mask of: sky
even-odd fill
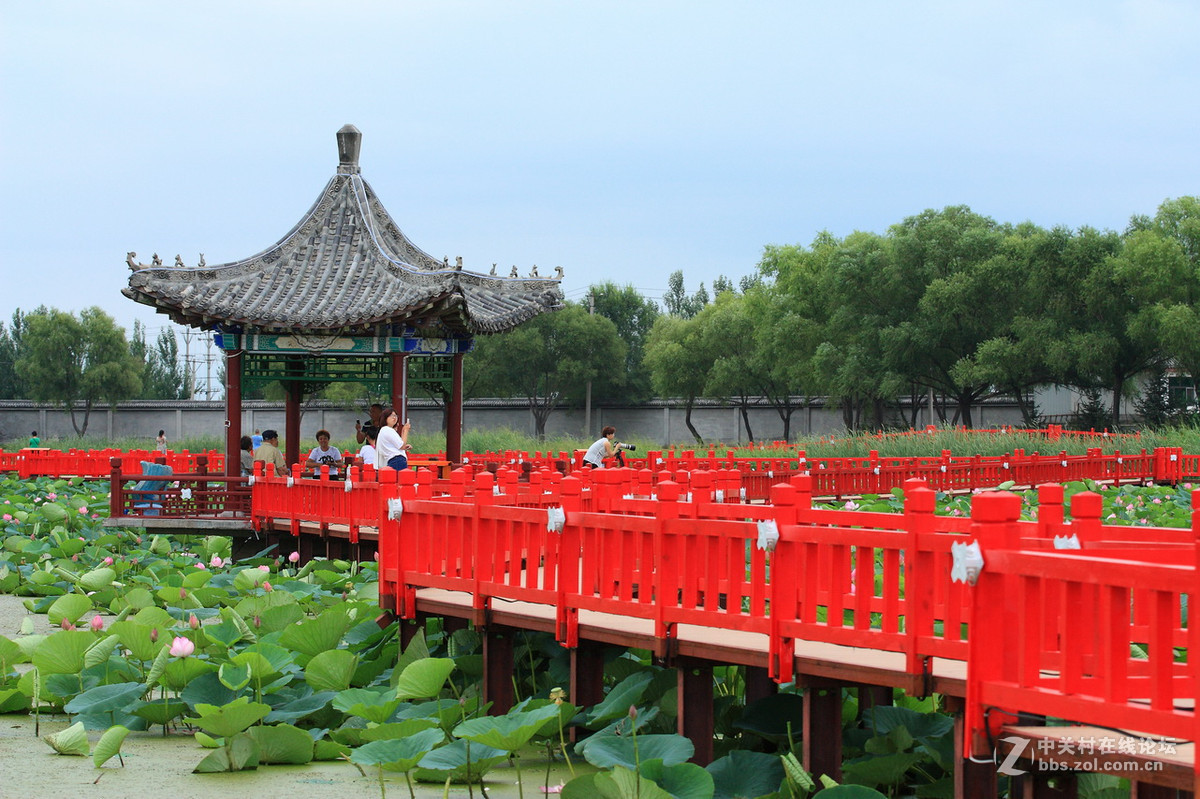
[[[431,256],[463,257],[467,270],[563,266],[566,298],[582,302],[590,285],[611,280],[658,300],[672,271],[682,270],[687,288],[754,273],[766,244],[809,244],[819,232],[879,231],[927,209],[961,204],[1001,222],[1122,230],[1134,214],[1152,214],[1164,199],[1200,193],[1200,5],[1190,0],[924,1],[773,2],[497,0],[207,0],[203,3],[41,0],[0,6],[0,321],[43,304],[72,312],[98,305],[128,329],[140,319],[153,337],[170,321],[120,295],[129,277],[125,254],[215,265],[257,254],[285,236],[337,171],[336,130],[351,123],[362,132],[361,171],[401,229]]]

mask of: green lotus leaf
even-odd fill
[[[58,632],[47,636],[37,647],[32,656],[33,665],[44,674],[76,674],[84,668],[84,659],[86,651],[96,640],[91,632],[80,630]]]
[[[110,713],[119,711],[138,699],[148,689],[144,683],[123,682],[96,686],[80,693],[65,705],[64,709],[67,713],[80,715]]]
[[[184,719],[188,723],[194,725],[217,737],[229,739],[264,718],[271,709],[268,705],[261,703],[251,703],[248,697],[241,697],[221,707],[201,703],[196,706],[197,717]]]
[[[121,746],[129,732],[129,728],[119,725],[115,725],[107,730],[100,738],[92,754],[93,762],[96,768],[100,768],[103,764],[113,757],[119,754]]]
[[[197,765],[192,773],[214,773],[247,770],[258,768],[258,753],[257,744],[254,739],[245,733],[241,733],[231,740],[229,746],[214,750]]]
[[[409,664],[395,681],[394,688],[397,697],[401,699],[416,698],[433,698],[439,695],[447,679],[456,666],[454,660],[449,658],[428,658]]]
[[[242,664],[224,663],[219,667],[218,676],[221,683],[232,691],[238,691],[249,683],[253,669],[249,663]]]
[[[382,723],[388,719],[400,704],[401,700],[397,698],[394,691],[390,690],[359,688],[352,688],[337,693],[333,700],[334,708],[350,715],[359,717],[371,722]]]
[[[7,637],[0,635],[0,677],[7,675],[15,664],[26,662],[29,658],[22,650],[20,646]]]
[[[708,765],[706,769],[712,776],[714,783],[716,796],[725,797],[745,796],[754,797],[770,795],[778,791],[784,779],[784,769],[781,759],[778,755],[740,750],[736,750]]]
[[[85,728],[83,722],[78,722],[55,734],[43,736],[43,740],[48,744],[59,754],[63,755],[86,756],[91,752]]]
[[[311,657],[326,651],[336,649],[350,626],[350,620],[345,610],[339,606],[325,611],[315,618],[300,622],[287,627],[280,638],[280,644]]]
[[[316,654],[308,663],[305,672],[306,681],[314,691],[340,691],[349,688],[357,666],[358,657],[346,649],[333,649]]]
[[[86,573],[79,578],[79,585],[87,591],[100,591],[109,587],[116,578],[116,571],[108,567],[102,567],[90,571]]]
[[[136,611],[155,606],[153,596],[150,591],[145,588],[139,586],[130,589],[124,592],[122,596],[125,602],[125,606]]]
[[[201,731],[197,730],[194,734],[194,737],[200,746],[207,749],[215,749],[223,745],[223,741],[212,737]]]
[[[266,723],[293,722],[317,712],[329,705],[330,701],[334,696],[333,692],[321,691],[321,692],[305,695],[283,704],[275,704],[271,713],[265,719]]]
[[[448,779],[455,783],[460,783],[468,781],[479,782],[489,769],[508,759],[508,754],[502,750],[493,749],[484,745],[459,740],[447,745],[434,749],[422,758],[414,775],[418,781],[425,781],[443,783]]]
[[[258,746],[258,763],[263,764],[289,764],[298,765],[312,762],[314,750],[314,742],[309,733],[294,726],[285,724],[270,726],[254,726],[246,733],[254,739]]]
[[[628,715],[629,708],[639,702],[654,676],[651,672],[642,671],[630,675],[614,686],[602,702],[594,707],[588,717],[588,726],[592,727]]]
[[[185,702],[174,699],[146,701],[128,708],[129,712],[138,717],[144,719],[151,724],[164,725],[188,711],[188,706]]]
[[[352,751],[350,747],[332,740],[323,739],[315,742],[313,761],[328,761],[341,760],[350,755]]]
[[[174,619],[165,609],[152,605],[139,610],[132,618],[131,620],[149,627],[159,629],[160,633],[168,630],[176,623]]]
[[[61,506],[54,503],[45,503],[40,508],[41,514],[44,519],[51,523],[61,522],[67,518],[67,510]]]
[[[164,643],[158,651],[154,659],[146,678],[148,684],[153,685],[161,685],[164,672],[171,657],[169,649]]]
[[[207,584],[212,579],[213,573],[203,569],[196,569],[185,574],[182,584],[183,587],[189,590],[197,589]]]
[[[18,688],[12,688],[10,689],[0,689],[0,714],[7,713],[23,712],[31,708],[30,697]]]
[[[232,619],[224,618],[220,623],[206,625],[203,629],[207,638],[228,648],[242,640],[243,635],[237,624]]]
[[[636,754],[633,736],[603,735],[594,735],[584,741],[581,752],[586,760],[599,768],[609,768],[619,765],[632,769],[637,767],[638,760],[644,762],[660,758],[667,766],[688,761],[694,754],[694,746],[690,740],[678,734],[638,734],[636,738]]]
[[[372,741],[354,750],[350,757],[350,762],[366,766],[377,765],[385,770],[397,772],[406,772],[414,768],[424,757],[444,740],[444,734],[438,729],[426,729],[403,738],[393,738]]]
[[[494,748],[512,752],[525,745],[548,720],[559,716],[559,709],[557,705],[550,704],[539,708],[507,714],[503,716],[486,716],[467,720],[455,727],[452,734],[456,737],[471,740]]]
[[[171,690],[177,692],[181,691],[193,680],[202,674],[218,670],[217,666],[211,662],[194,657],[187,657],[179,658],[171,657],[167,663],[159,683]]]
[[[424,730],[438,728],[438,722],[432,718],[414,718],[396,722],[389,722],[366,728],[362,731],[361,738],[364,741],[386,740],[392,738],[403,738]]]
[[[154,660],[171,639],[169,626],[156,627],[133,620],[127,619],[123,621],[115,622],[109,627],[110,633],[118,638],[122,646],[129,651],[132,658],[143,662]],[[155,628],[158,630],[158,641],[153,641]]]
[[[89,647],[84,656],[84,667],[88,668],[105,663],[109,660],[114,650],[120,642],[117,636],[110,634],[96,641],[93,645]]]
[[[234,577],[233,587],[240,592],[247,592],[257,588],[264,582],[269,580],[273,575],[268,571],[265,571],[256,567],[250,567],[239,570]]]
[[[52,603],[47,612],[47,620],[53,626],[59,626],[65,620],[73,624],[77,623],[82,616],[94,607],[90,598],[82,594],[64,594]]]

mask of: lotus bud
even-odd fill
[[[628,712],[628,715],[631,720],[636,720],[638,713],[636,706],[631,705]]]
[[[188,595],[185,588],[181,587],[179,590],[179,596],[180,600],[186,600]]]
[[[70,631],[76,629],[75,625],[68,619],[63,618],[60,625],[62,630]]]
[[[220,568],[224,565],[222,558],[218,555],[213,555],[210,561],[210,566],[215,569]]]
[[[195,645],[191,640],[183,637],[175,637],[169,651],[170,655],[176,657],[185,658],[193,654],[195,650]]]
[[[269,592],[273,591],[273,587],[268,581],[264,581],[261,585],[265,592]]]
[[[261,626],[261,618],[258,614],[253,617],[253,625],[255,629],[259,629]]]
[[[549,694],[549,699],[555,702],[556,705],[560,705],[563,703],[565,696],[565,691],[560,687],[554,687]]]
[[[258,566],[259,571],[268,572],[270,571],[270,567],[264,564]]]
[[[103,629],[104,623],[102,617],[97,614],[92,618],[90,625],[91,630],[95,632],[99,632]]]
[[[78,554],[73,554],[71,558],[73,562],[78,562],[79,558]]]
[[[159,638],[159,632],[157,628],[152,628],[150,635],[150,639],[152,643],[156,643]]]
[[[114,561],[113,557],[109,556],[106,556],[103,561],[105,565],[111,565],[115,562]]]
[[[298,551],[293,551],[288,557],[289,562],[294,564],[298,562],[300,558]]]
[[[194,613],[189,615],[189,625],[191,629],[195,630],[199,628],[200,624],[198,617]]]

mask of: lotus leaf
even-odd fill
[[[231,663],[224,663],[219,666],[218,677],[222,685],[234,692],[238,691],[249,683],[253,669],[249,663],[239,665]]]
[[[398,722],[390,722],[368,727],[362,731],[361,740],[367,741],[383,740],[393,738],[403,738],[424,730],[433,729],[438,727],[436,720],[429,718],[413,718]]]
[[[312,689],[318,691],[339,691],[348,689],[357,666],[357,656],[345,649],[332,649],[318,654],[308,662],[305,672],[305,678]]]
[[[241,733],[232,738],[226,746],[212,752],[201,761],[192,773],[212,773],[256,769],[258,764],[258,751],[257,744],[252,737],[245,733]]]
[[[784,779],[784,768],[778,755],[741,750],[736,750],[708,765],[706,769],[713,777],[715,790],[714,799],[732,799],[736,797],[752,797],[765,796],[777,792]]]
[[[361,765],[377,765],[385,770],[397,772],[406,772],[412,769],[445,738],[439,729],[427,729],[412,734],[406,737],[374,740],[356,749],[350,756],[351,762]]]
[[[67,713],[83,715],[111,714],[124,709],[144,694],[147,688],[145,684],[124,682],[97,686],[81,693],[76,696],[63,707]]]
[[[102,567],[90,571],[86,573],[79,578],[79,585],[87,591],[98,591],[110,587],[117,575],[114,569],[107,567]]]
[[[633,736],[595,735],[587,738],[578,749],[588,762],[600,768],[609,768],[616,765],[622,765],[628,768],[636,768],[638,761],[661,759],[666,766],[688,761],[694,754],[694,746],[690,740],[678,734],[638,734],[636,738],[636,755]]]
[[[459,740],[431,751],[422,758],[414,775],[418,781],[444,783],[449,779],[454,783],[479,782],[492,767],[506,760],[508,756],[506,752],[463,740]]]
[[[446,658],[425,658],[408,665],[395,681],[394,689],[399,699],[416,698],[433,698],[439,695],[447,679],[455,667],[454,659]]]
[[[84,656],[84,667],[88,668],[102,664],[107,662],[120,642],[117,636],[110,634],[96,641],[93,645],[89,647]]]
[[[172,657],[167,664],[160,681],[162,685],[175,692],[180,692],[193,680],[202,674],[218,670],[217,666],[209,661],[194,657],[188,657],[176,658]]]
[[[114,756],[119,755],[121,746],[129,732],[129,728],[119,725],[115,725],[107,730],[101,737],[92,754],[93,762],[96,768],[100,768],[106,762]]]
[[[201,703],[196,706],[197,717],[185,719],[187,723],[197,726],[214,736],[229,739],[265,717],[270,711],[270,707],[262,703],[253,703],[246,697],[240,697],[221,707]]]
[[[88,756],[90,749],[87,734],[83,723],[78,722],[57,733],[43,736],[43,740],[47,743],[59,754],[65,755]]]
[[[293,722],[311,715],[327,707],[335,695],[331,692],[324,691],[317,693],[310,693],[280,704],[274,704],[271,712],[264,720],[269,723]]]
[[[333,707],[345,713],[378,723],[386,721],[399,705],[401,700],[397,699],[394,691],[362,688],[353,688],[338,692],[333,701]]]
[[[630,675],[613,687],[603,701],[594,707],[588,717],[588,726],[592,727],[627,715],[630,707],[637,704],[653,678],[652,672],[639,672]]]
[[[164,725],[188,711],[188,706],[185,702],[173,699],[147,701],[128,707],[129,712],[151,724]]]
[[[510,713],[504,716],[486,716],[467,720],[455,727],[452,733],[457,737],[477,742],[493,748],[509,751],[515,751],[526,744],[548,720],[560,716],[557,705],[549,704],[541,708]]]
[[[246,733],[254,739],[258,746],[258,763],[263,764],[292,764],[297,765],[312,762],[314,751],[314,741],[307,732],[289,724],[281,724],[272,726],[254,726]]]
[[[80,630],[58,632],[47,636],[37,647],[32,656],[33,665],[40,671],[46,674],[78,674],[84,667],[85,653],[96,639],[91,632]]]
[[[64,620],[73,624],[77,623],[82,616],[93,608],[92,600],[85,595],[72,593],[63,595],[53,602],[47,611],[48,622],[53,626],[60,626]]]
[[[285,628],[279,642],[283,645],[311,657],[337,647],[350,626],[350,620],[345,610],[339,607],[326,610],[315,618],[299,622]]]

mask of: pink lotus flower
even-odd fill
[[[203,570],[206,568],[204,563],[198,562],[194,564],[195,568]]]
[[[99,615],[95,615],[91,621],[90,626],[91,630],[95,632],[99,632],[103,629],[104,623],[103,619]]]
[[[88,508],[85,506],[80,506],[82,507],[78,508],[78,513],[82,515],[86,515],[88,512]]]
[[[289,562],[293,563],[293,564],[298,562],[300,558],[298,551],[293,551],[288,557]]]
[[[860,505],[852,500],[848,500],[843,507],[846,510],[854,510],[859,509]]]
[[[63,618],[60,624],[61,629],[67,631],[76,629],[75,625],[67,618]]]
[[[105,565],[111,565],[114,563],[114,559],[110,556],[106,556],[103,561]]]
[[[268,572],[270,571],[270,567],[264,564],[257,567],[261,571]]]
[[[12,521],[13,517],[11,514],[4,514],[3,516],[3,520],[6,521]]]
[[[214,555],[210,561],[210,566],[215,569],[223,567],[223,562],[222,558],[218,555]]]
[[[264,581],[261,585],[265,592],[270,592],[274,589],[268,581]]]
[[[1162,504],[1162,499],[1158,497],[1156,497],[1152,500],[1153,504]]]
[[[185,658],[194,654],[195,646],[191,640],[183,637],[175,637],[170,648],[169,653],[171,656]]]
[[[53,500],[57,499],[57,494],[54,492],[49,492],[46,499]]]

